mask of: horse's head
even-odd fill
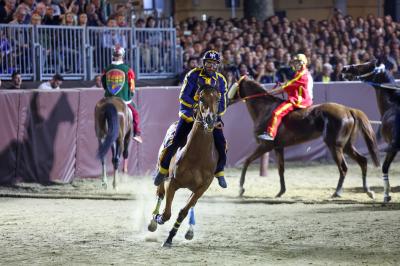
[[[373,60],[371,61],[366,63],[360,64],[347,65],[343,67],[342,72],[343,78],[347,80],[364,79],[366,79],[376,73],[378,68],[382,66],[379,64],[378,60]]]
[[[207,85],[203,85],[197,93],[199,98],[198,105],[196,109],[196,120],[203,124],[205,129],[209,130],[213,129],[217,121],[218,115],[218,108],[221,95],[217,88],[213,86]]]

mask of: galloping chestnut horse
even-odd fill
[[[148,229],[153,232],[157,229],[157,224],[162,224],[169,220],[171,216],[171,206],[175,192],[180,188],[188,188],[192,193],[185,207],[180,210],[178,217],[167,239],[163,245],[168,247],[172,245],[172,240],[178,230],[180,225],[188,213],[189,209],[193,208],[197,201],[209,187],[213,180],[218,158],[218,152],[215,147],[213,134],[213,130],[217,121],[218,103],[221,96],[217,89],[208,85],[204,85],[198,90],[199,99],[199,103],[195,111],[195,121],[187,139],[186,145],[180,150],[170,164],[170,180],[162,183],[158,186],[157,191],[158,198],[156,207],[153,213],[153,218],[150,223]],[[160,203],[166,195],[166,204],[163,213],[159,214]],[[172,124],[163,142],[167,144],[171,132],[176,124]],[[193,227],[191,226],[185,237],[190,240],[193,236]],[[191,213],[191,220],[194,219],[193,213]]]
[[[101,160],[102,166],[102,186],[107,188],[107,178],[106,167],[104,161],[104,159],[111,146],[112,149],[112,161],[114,169],[113,182],[113,188],[116,189],[116,182],[120,161],[121,153],[123,153],[123,158],[127,160],[132,127],[132,113],[120,97],[106,97],[97,102],[95,109],[95,129],[99,144],[97,157]]]
[[[375,60],[363,64],[343,66],[342,73],[345,78],[350,80],[355,79],[359,79],[372,85],[375,89],[377,102],[380,114],[381,114],[381,131],[385,141],[388,143],[392,143],[393,134],[392,132],[395,121],[396,108],[400,107],[392,100],[395,92],[391,87],[395,87],[393,85],[394,79],[377,60]],[[389,182],[389,169],[391,164],[397,153],[396,150],[388,149],[382,167],[382,171],[384,183],[384,202],[389,202],[391,198],[389,194],[390,187]]]
[[[244,192],[244,184],[246,171],[250,163],[265,153],[274,150],[277,156],[279,174],[280,178],[280,191],[276,197],[279,197],[284,194],[286,190],[284,176],[284,148],[293,145],[308,141],[322,136],[325,143],[329,149],[337,165],[340,175],[336,190],[332,197],[340,197],[342,193],[342,186],[347,170],[347,164],[343,153],[346,153],[361,166],[363,187],[369,197],[374,198],[374,193],[369,187],[366,180],[367,170],[367,159],[358,152],[353,144],[359,131],[361,131],[367,145],[370,154],[375,165],[379,167],[379,162],[375,135],[367,116],[360,110],[333,103],[323,103],[325,104],[314,105],[308,108],[295,110],[283,118],[276,137],[273,142],[261,141],[257,140],[259,144],[254,152],[246,158],[242,171],[240,181],[240,197]],[[244,100],[254,123],[255,136],[257,136],[270,118],[273,110],[284,101],[271,95],[259,84],[252,80],[248,79],[244,76],[237,82],[233,84],[228,94],[230,104]]]

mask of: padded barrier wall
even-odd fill
[[[95,156],[98,144],[94,129],[94,106],[104,93],[100,90],[78,88],[55,91],[22,90],[16,91],[0,90],[0,183],[11,183],[19,181],[37,182],[44,184],[54,182],[69,182],[75,177],[98,177],[101,172],[101,165]],[[128,172],[132,175],[152,174],[156,163],[158,150],[168,126],[178,118],[178,99],[180,88],[176,87],[139,87],[135,96],[141,118],[142,135],[144,140],[143,144],[131,143]],[[228,166],[240,166],[248,155],[255,149],[256,145],[253,133],[253,125],[245,104],[238,103],[229,107],[223,118],[225,125],[224,131],[228,144]],[[380,120],[374,90],[366,84],[346,82],[331,84],[314,84],[314,103],[336,102],[363,110],[371,120]],[[303,161],[329,159],[330,156],[321,138],[285,149],[285,159],[290,160],[299,160]],[[363,139],[359,138],[356,146],[362,154],[367,154],[367,149]],[[107,160],[107,168],[111,169],[110,153]],[[380,141],[380,149],[386,145]],[[374,129],[377,130],[378,126],[374,124]],[[275,160],[273,154],[270,160]]]

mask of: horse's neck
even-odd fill
[[[187,144],[185,146],[186,156],[199,156],[200,153],[201,155],[202,156],[206,156],[212,152],[214,148],[213,134],[211,130],[211,132],[206,131],[200,123],[196,122],[195,122],[191,131],[188,136]]]
[[[271,99],[259,98],[257,98],[246,101],[246,105],[249,111],[251,117],[253,121],[257,121],[263,118],[266,114],[270,114],[273,110],[278,104],[278,100],[276,98],[276,100],[270,96],[268,96],[272,98]]]
[[[389,89],[387,89],[379,87],[379,85],[373,85],[375,84],[392,83],[393,81],[390,77],[388,73],[384,72],[383,72],[373,76],[371,80],[366,80],[373,83],[372,86],[374,87],[376,95],[378,107],[380,112],[381,116],[394,104],[390,102],[390,100],[391,94],[394,92]]]

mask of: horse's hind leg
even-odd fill
[[[101,158],[102,170],[102,182],[101,184],[104,189],[107,189],[107,177],[106,166],[104,160],[104,158]],[[101,145],[101,141],[99,139],[99,146]]]
[[[391,201],[390,191],[389,174],[389,169],[391,164],[397,153],[396,151],[390,151],[386,153],[385,159],[382,167],[382,171],[384,186],[384,203]]]
[[[334,197],[340,197],[343,191],[343,184],[347,170],[347,164],[343,155],[343,150],[341,147],[335,146],[333,147],[329,147],[330,150],[333,158],[337,165],[340,175],[337,187],[335,193],[331,196]]]
[[[194,207],[198,200],[208,188],[208,185],[202,187],[195,192],[191,194],[191,195],[188,202],[184,208],[182,208],[174,225],[172,229],[170,230],[169,235],[167,239],[162,246],[166,247],[170,247],[172,244],[172,240],[173,238],[176,234],[182,222],[187,215],[190,208]],[[168,192],[167,195],[168,197]]]
[[[367,178],[366,180],[367,174],[367,158],[363,156],[357,151],[353,145],[349,144],[345,146],[344,151],[344,152],[357,162],[361,169],[362,173],[362,179],[364,192],[366,192],[369,197],[373,199],[375,198],[375,193],[371,190],[370,189],[367,183]]]
[[[275,196],[277,197],[281,197],[286,191],[284,175],[284,150],[282,149],[276,149],[275,151],[277,156],[278,164],[278,168],[280,179],[280,192]]]
[[[256,149],[251,155],[247,157],[244,163],[241,174],[240,180],[239,197],[242,197],[244,193],[245,190],[243,186],[244,186],[246,172],[248,167],[250,163],[258,158],[263,154],[268,151],[269,151],[268,146],[264,145],[265,144],[260,144]]]
[[[112,161],[114,168],[113,185],[113,189],[116,189],[116,182],[118,175],[118,171],[120,160],[120,150],[121,148],[119,144],[117,143],[112,145]]]

